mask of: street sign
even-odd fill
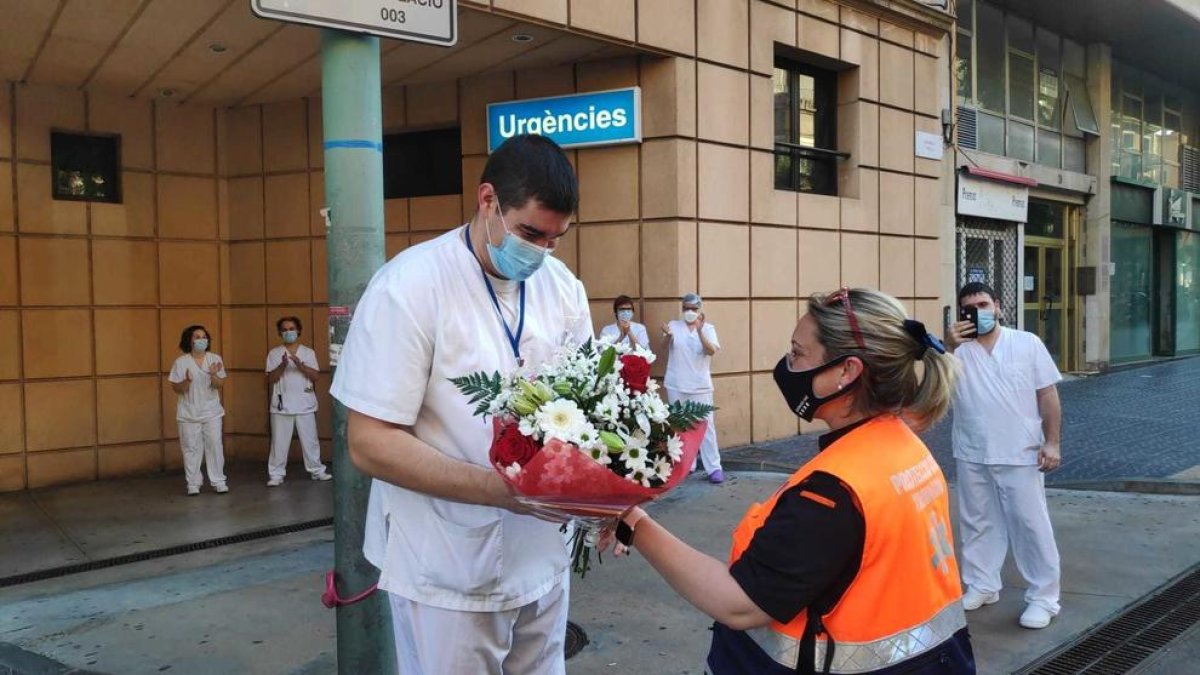
[[[457,0],[250,0],[253,12],[263,18],[330,28],[446,47],[454,46],[457,41]]]
[[[641,142],[640,87],[630,87],[622,89],[574,94],[554,97],[492,103],[487,106],[488,152],[493,152],[506,140],[515,135],[530,134],[547,136],[563,148],[598,146]]]

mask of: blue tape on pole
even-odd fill
[[[356,139],[346,139],[342,140],[332,140],[323,142],[326,150],[338,148],[359,149],[371,149],[382,153],[383,149],[382,143],[373,141]]]

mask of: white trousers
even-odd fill
[[[322,474],[326,469],[320,458],[320,448],[315,413],[298,415],[271,413],[271,449],[268,461],[268,474],[271,479],[283,479],[286,473],[289,451],[294,429],[298,433],[305,467],[310,474]]]
[[[447,610],[421,604],[389,593],[399,675],[566,675],[564,652],[569,593],[569,572],[563,575],[563,580],[539,600],[512,610],[496,612],[474,612]]]
[[[721,469],[720,453],[718,446],[714,415],[710,413],[707,419],[708,425],[700,447],[699,456],[703,463],[706,473],[710,474]],[[713,405],[714,400],[712,392],[697,394],[684,394],[668,388],[668,400],[672,403],[679,401],[692,401],[709,405]]]
[[[225,484],[224,461],[222,433],[222,416],[201,422],[177,421],[186,482],[189,487],[200,487],[203,483],[201,469],[202,461],[206,469],[209,483],[214,486]]]
[[[960,565],[964,584],[982,593],[990,594],[1001,591],[1001,570],[1011,541],[1015,565],[1028,586],[1024,597],[1027,603],[1039,605],[1055,616],[1060,611],[1060,560],[1047,507],[1043,473],[1035,466],[992,465],[956,460],[960,534],[962,542]]]

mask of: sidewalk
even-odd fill
[[[334,673],[334,614],[319,604],[322,574],[332,563],[332,530],[325,528],[0,589],[0,673],[4,673],[5,657],[21,648],[83,670],[114,675],[145,673]],[[1045,631],[1026,631],[1015,624],[1022,605],[1020,586],[1011,569],[1005,571],[1007,587],[1000,603],[969,614],[981,674],[1008,673],[1074,637],[1200,560],[1200,498],[1050,490],[1051,509],[1064,560],[1064,613]],[[585,629],[591,643],[567,664],[571,675],[626,673],[701,673],[708,644],[710,622],[676,596],[643,559],[607,560],[572,586],[572,619]],[[205,495],[171,506],[180,481],[172,477],[95,484],[34,495],[36,504],[68,504],[71,491],[87,489],[90,525],[68,530],[83,552],[95,555],[187,539],[186,528],[155,518],[174,509],[195,509],[209,517],[189,521],[209,537],[218,531],[211,523],[261,524],[284,513],[311,520],[329,506],[324,485],[298,480],[269,492],[255,482],[232,482],[230,496]],[[695,478],[650,510],[682,539],[720,558],[727,554],[730,530],[751,502],[765,498],[783,479],[782,474],[740,472],[720,487]],[[0,519],[0,564],[32,567],[52,538],[28,539],[14,552],[14,525],[6,518]],[[1190,653],[1181,648],[1143,672],[1164,675]],[[99,545],[100,523],[108,523],[110,547]],[[141,519],[128,516],[134,505]]]

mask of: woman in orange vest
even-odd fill
[[[715,675],[793,673],[975,673],[974,659],[961,602],[961,590],[952,544],[946,482],[935,460],[910,427],[922,429],[941,418],[949,406],[955,371],[940,342],[920,322],[908,319],[899,301],[877,290],[844,290],[812,297],[791,338],[791,349],[775,368],[774,378],[790,409],[807,421],[822,419],[832,430],[820,438],[821,453],[794,473],[767,501],[752,506],[734,532],[729,562],[716,560],[680,541],[638,507],[625,514],[617,529],[617,554],[636,548],[679,594],[715,620],[707,666]]]

